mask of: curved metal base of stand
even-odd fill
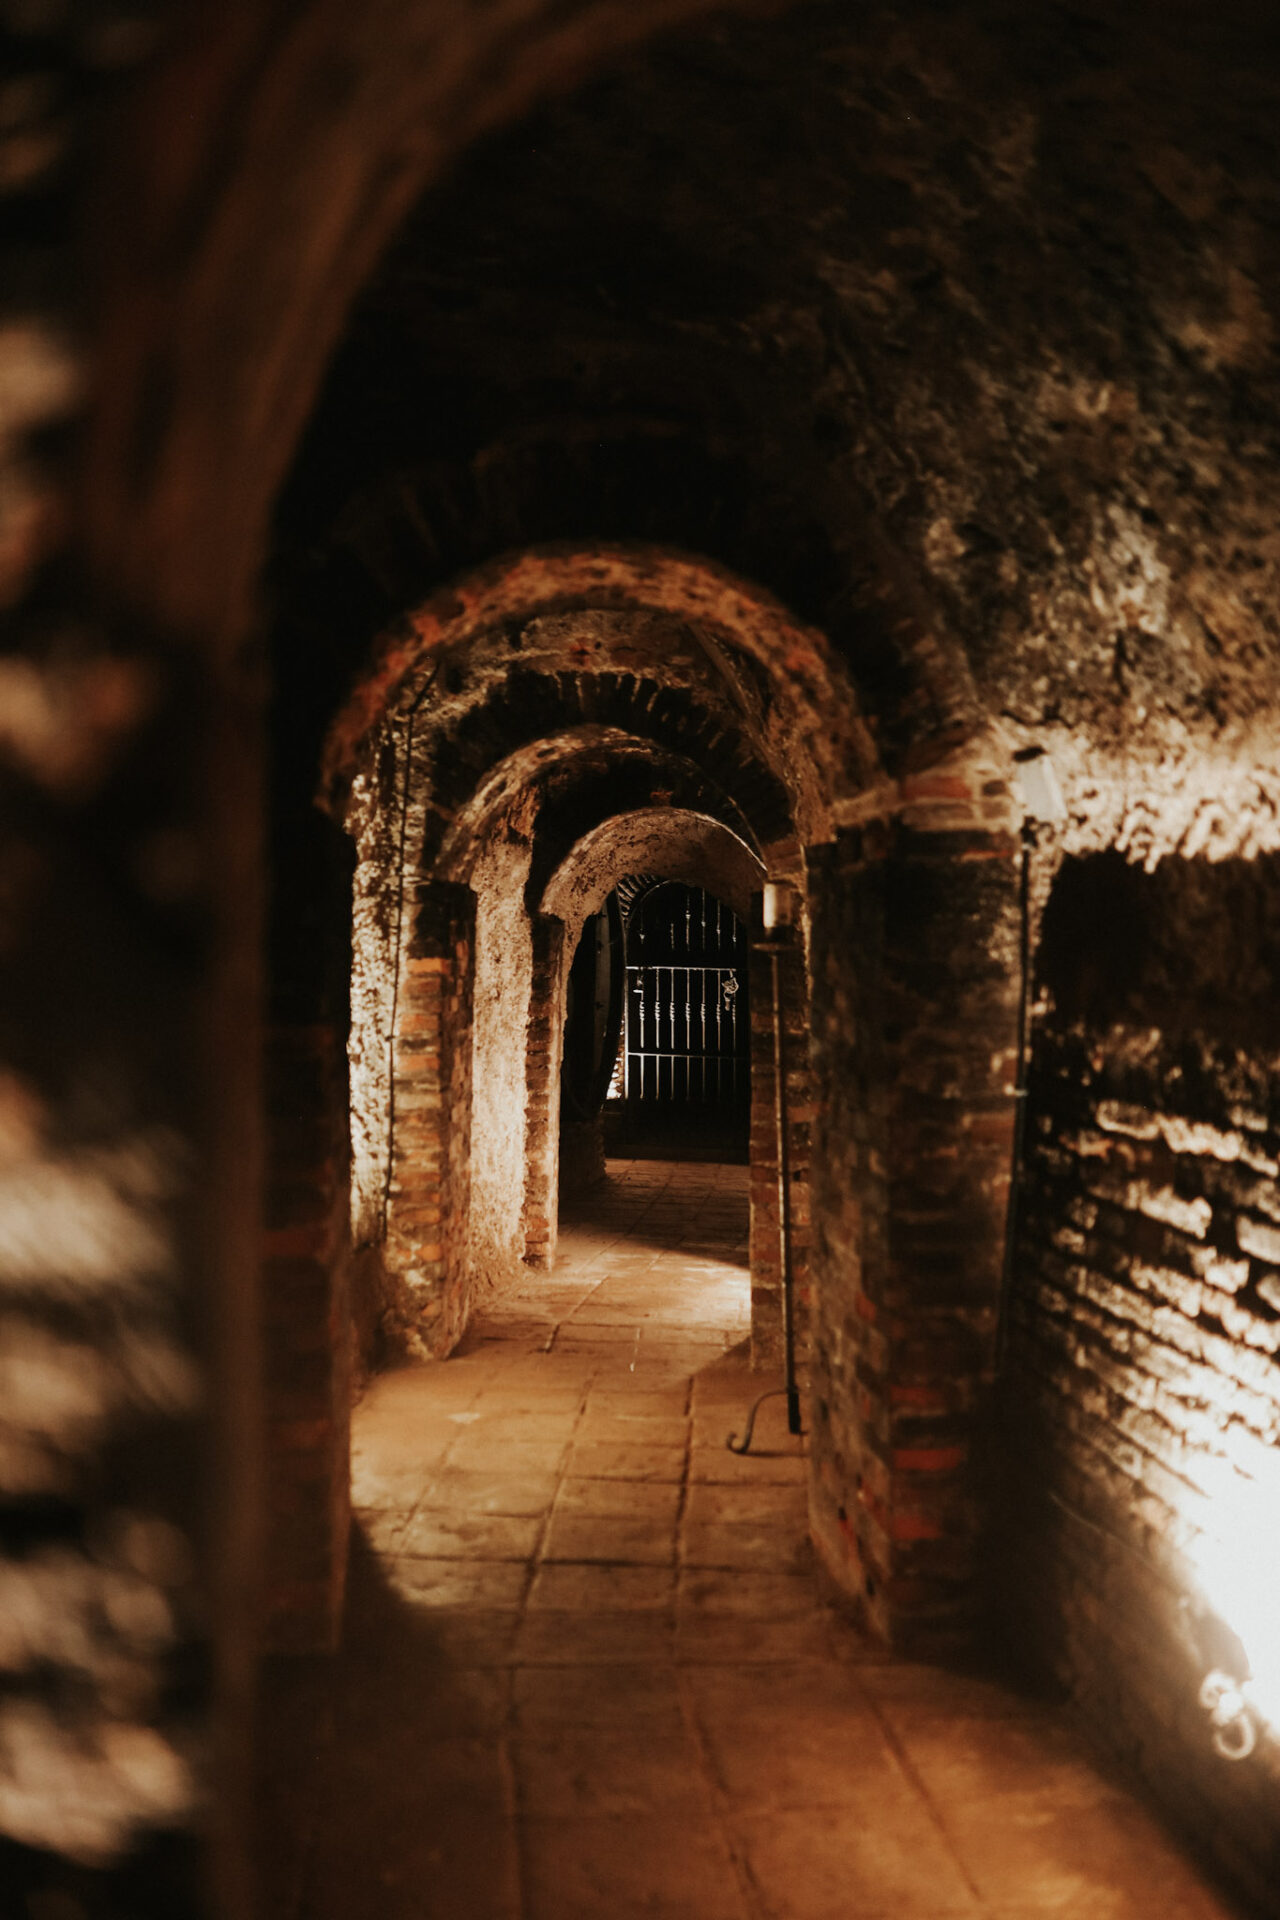
[[[750,1450],[756,1418],[760,1407],[767,1399],[786,1395],[788,1403],[788,1428],[793,1435],[800,1435],[803,1431],[801,1420],[798,1389],[793,1386],[785,1386],[780,1388],[768,1390],[759,1396],[751,1407],[743,1437],[740,1443],[736,1433],[731,1433],[726,1440],[727,1449],[739,1455],[746,1454]]]

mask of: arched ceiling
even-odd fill
[[[1238,0],[1214,8],[901,3],[851,9],[829,3],[686,27],[476,149],[422,200],[364,293],[280,506],[275,574],[286,657],[296,672],[336,607],[357,649],[418,591],[505,547],[545,539],[642,539],[684,545],[760,581],[834,641],[885,764],[899,771],[992,727],[1008,747],[1048,743],[1062,768],[1079,843],[1224,852],[1280,838],[1272,736],[1280,690],[1280,434],[1275,325],[1280,304],[1277,16]]]
[[[438,830],[433,830],[431,808],[426,809],[426,831],[408,851],[418,870],[443,878],[468,881],[487,841],[495,831],[516,835],[532,844],[528,905],[536,906],[548,878],[581,835],[620,815],[656,806],[712,816],[745,845],[756,840],[752,823],[733,798],[706,778],[695,762],[614,728],[591,726],[544,736],[493,762],[454,809],[440,815]]]
[[[580,836],[548,880],[540,901],[541,910],[564,921],[572,942],[587,916],[600,908],[610,891],[629,875],[646,874],[701,887],[724,900],[744,923],[749,920],[751,894],[763,885],[767,871],[747,844],[714,818],[685,809],[662,807],[615,814]]]
[[[323,789],[330,811],[346,817],[353,783],[359,782],[362,808],[393,731],[410,760],[409,782],[422,809],[426,856],[434,859],[454,816],[502,759],[518,765],[565,734],[605,730],[648,746],[708,784],[759,847],[830,838],[834,811],[876,780],[876,766],[846,678],[821,635],[796,623],[777,603],[721,569],[654,549],[600,547],[544,550],[511,557],[460,580],[398,622],[382,637],[325,739]]]

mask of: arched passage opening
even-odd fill
[[[967,1491],[968,1425],[991,1364],[1007,1159],[1012,992],[1007,924],[1016,876],[999,747],[980,743],[894,783],[882,778],[846,672],[821,636],[724,570],[681,554],[612,547],[545,550],[495,563],[395,623],[328,733],[322,794],[356,846],[352,1032],[355,1317],[366,1365],[379,1337],[395,1350],[444,1356],[458,1344],[477,1298],[552,1257],[566,977],[585,913],[634,865],[746,901],[764,878],[794,887],[801,904],[797,939],[783,977],[794,1250],[813,1340],[811,1528],[829,1565],[885,1637],[954,1632],[971,1604],[976,1516]],[[773,1083],[764,1046],[753,1048],[752,1321],[756,1356],[776,1357],[781,1321]],[[346,1475],[339,1450],[326,1467],[336,1521],[325,1600],[312,1622],[333,1621]],[[903,1127],[894,1106],[928,1089],[928,1125]]]
[[[744,923],[750,919],[752,897],[763,885],[767,871],[758,856],[741,836],[707,813],[667,805],[616,814],[576,840],[546,884],[541,911],[565,923],[566,949],[590,981],[591,1012],[577,1019],[578,1044],[585,1053],[578,1080],[561,1100],[559,1128],[548,1126],[546,1138],[557,1142],[561,1166],[549,1162],[540,1187],[547,1195],[570,1191],[601,1174],[605,1147],[605,1107],[625,1096],[628,1019],[627,992],[634,962],[628,924],[633,905],[646,889],[665,882],[708,891]],[[540,1252],[531,1247],[526,1258],[550,1258],[554,1248],[554,1223],[549,1206]],[[566,1005],[565,1043],[571,1046],[571,1016]],[[608,980],[607,998],[599,991],[602,972]],[[599,956],[607,939],[609,959],[602,966]],[[565,1071],[576,1072],[571,1059]]]
[[[503,1284],[521,1258],[550,1258],[554,1232],[546,1197],[556,1193],[561,1041],[568,974],[584,920],[631,867],[713,882],[745,908],[766,874],[803,883],[803,847],[830,828],[835,738],[859,739],[856,709],[824,660],[823,643],[742,585],[684,558],[612,553],[532,556],[458,588],[443,623],[431,609],[414,618],[415,646],[396,636],[378,655],[371,679],[395,704],[380,718],[367,684],[348,705],[331,734],[326,788],[357,844],[352,1042],[355,1248],[381,1263],[379,1320],[385,1333],[417,1350],[446,1353],[461,1335],[475,1288]],[[766,697],[742,660],[776,676],[781,647],[809,664]],[[806,702],[821,701],[831,722],[820,734]],[[517,609],[532,586],[538,594],[525,617]]]

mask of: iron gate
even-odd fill
[[[746,931],[731,910],[702,889],[666,882],[650,891],[631,912],[627,932],[627,976],[624,1098],[629,1102],[731,1109],[745,1103],[749,1089],[749,1033]]]

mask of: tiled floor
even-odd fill
[[[766,1402],[750,1458],[727,1452],[725,1439],[763,1383],[746,1372],[745,1169],[627,1162],[563,1239],[559,1268],[492,1313],[450,1363],[383,1375],[357,1410],[354,1488],[359,1514],[348,1632],[326,1739],[314,1719],[276,1722],[277,1776],[265,1786],[281,1913],[317,1920],[950,1920],[1224,1920],[1227,1913],[1147,1814],[1092,1766],[1055,1717],[990,1683],[880,1658],[829,1605],[810,1567],[800,1444],[786,1435],[782,1401]]]

